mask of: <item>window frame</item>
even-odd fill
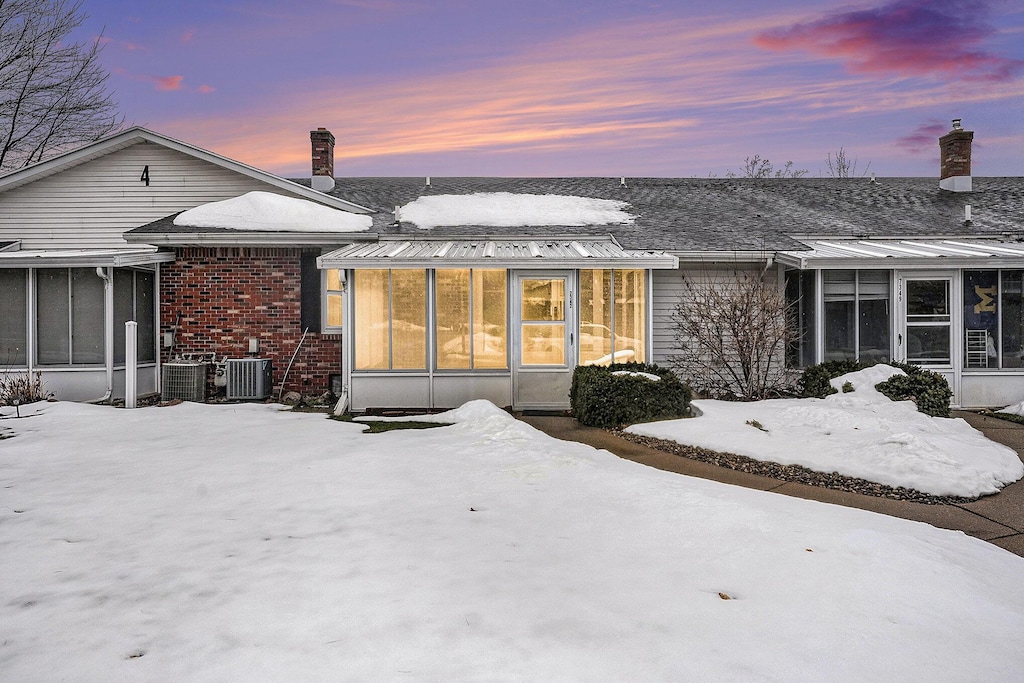
[[[472,372],[477,373],[487,372],[506,373],[510,370],[509,289],[509,270],[504,268],[489,268],[466,267],[462,268],[439,268],[429,269],[428,277],[433,281],[433,320],[429,322],[433,351],[431,361],[433,370],[442,373]],[[465,321],[469,353],[469,367],[441,367],[441,352],[442,340],[439,330],[441,319],[439,313],[441,309],[439,278],[440,272],[465,272],[468,286],[465,291],[468,317]],[[475,282],[477,273],[500,273],[504,286],[504,299],[502,307],[504,311],[503,337],[504,353],[504,365],[500,367],[478,367],[476,330],[478,325],[485,325],[483,310],[477,317],[476,294],[477,286],[483,287],[484,275],[480,274],[480,283]]]

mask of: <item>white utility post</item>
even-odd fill
[[[137,408],[137,330],[138,322],[128,320],[125,324],[125,408]]]

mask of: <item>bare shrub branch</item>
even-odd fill
[[[738,173],[730,170],[726,173],[726,177],[733,178],[737,177],[758,179],[765,178],[800,178],[809,172],[805,169],[795,169],[793,161],[786,161],[782,169],[776,169],[770,161],[756,154],[751,157],[746,157],[743,165]]]
[[[790,385],[791,379],[785,365],[785,351],[794,334],[792,309],[774,281],[766,281],[760,272],[736,272],[717,276],[683,278],[686,286],[672,315],[677,352],[670,359],[678,371],[697,391],[706,396],[759,400],[777,395]]]
[[[855,177],[857,174],[858,161],[855,157],[851,160],[843,147],[841,147],[834,152],[827,152],[826,163],[829,177],[836,178],[844,178]],[[866,176],[870,167],[869,161],[860,176]]]

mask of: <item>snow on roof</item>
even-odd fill
[[[624,211],[628,204],[623,201],[551,194],[543,195],[495,192],[458,195],[423,196],[399,208],[399,220],[412,223],[423,229],[445,226],[480,226],[503,227],[539,226],[576,226],[632,223],[636,217]]]
[[[355,214],[331,208],[309,201],[267,192],[254,191],[231,199],[204,204],[185,211],[175,217],[173,224],[181,226],[257,231],[318,232],[354,232],[370,230],[372,219],[366,215]]]

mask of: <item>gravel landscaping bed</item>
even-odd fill
[[[618,431],[617,435],[626,440],[659,450],[722,467],[790,482],[796,482],[835,490],[932,505],[946,505],[968,503],[979,499],[959,496],[938,496],[903,487],[894,487],[836,473],[818,472],[799,465],[783,465],[778,463],[762,461],[736,454],[719,452],[666,440]]]

